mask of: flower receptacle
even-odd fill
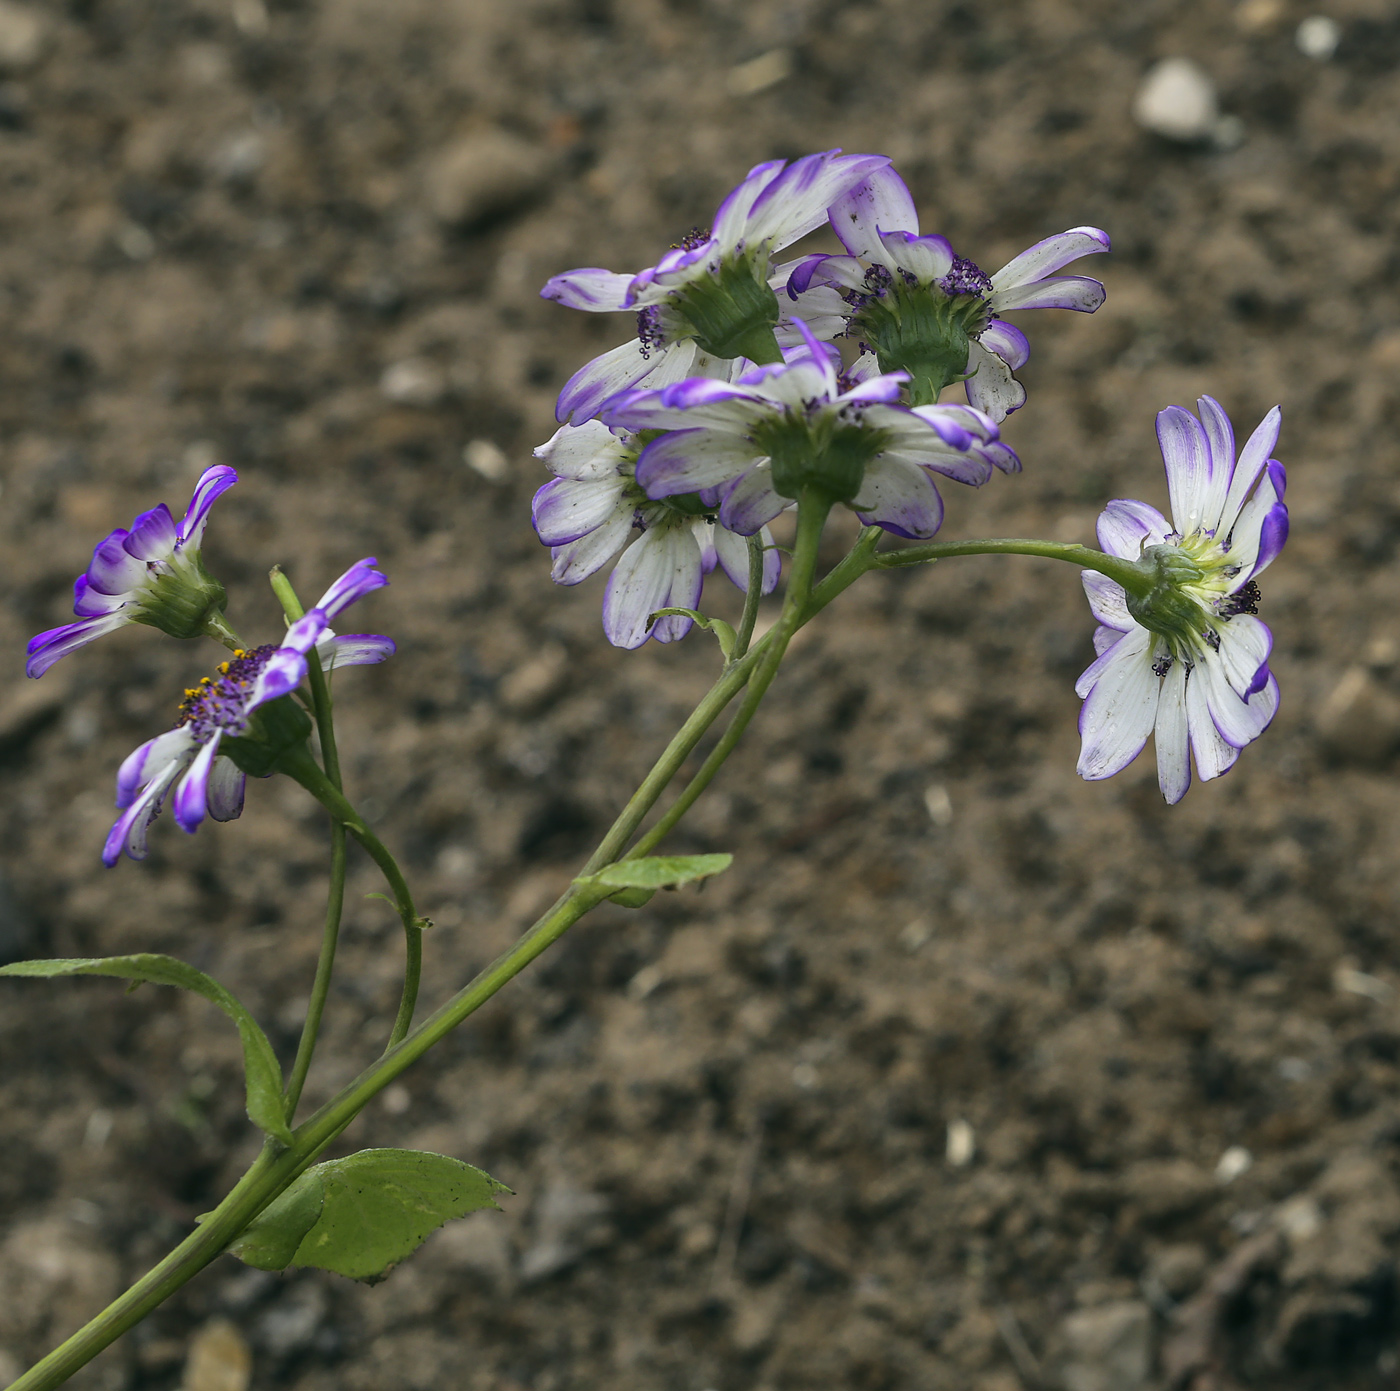
[[[963,378],[968,371],[969,339],[986,326],[988,315],[984,299],[975,295],[948,296],[935,286],[908,285],[895,278],[882,293],[870,297],[852,323],[852,332],[864,339],[876,353],[881,372],[908,372],[911,404],[935,404],[945,386]]]
[[[209,633],[211,619],[217,621],[226,608],[227,598],[224,586],[204,569],[199,554],[180,556],[166,572],[153,575],[147,580],[132,621],[154,627],[174,637],[186,640]]]
[[[223,739],[221,749],[241,770],[251,776],[264,777],[280,771],[295,777],[310,756],[306,743],[314,727],[307,714],[290,696],[283,696],[259,707],[250,716],[248,727],[243,735]]]
[[[776,295],[760,275],[757,265],[745,257],[723,262],[717,274],[704,276],[689,283],[675,295],[675,304],[687,321],[701,350],[717,358],[747,358],[760,364],[782,361],[773,331],[781,317]]]
[[[1206,576],[1203,568],[1181,548],[1169,543],[1148,547],[1135,567],[1143,578],[1138,586],[1125,585],[1126,605],[1131,616],[1143,627],[1175,644],[1196,644],[1210,625],[1210,615],[1197,598],[1187,591],[1187,587],[1198,583]]]

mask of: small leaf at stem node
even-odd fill
[[[319,1267],[367,1283],[378,1283],[442,1224],[484,1208],[498,1208],[493,1196],[512,1191],[480,1170],[461,1161],[433,1153],[398,1149],[371,1149],[311,1167],[261,1213],[227,1249],[246,1263],[265,1270],[282,1270],[290,1265]]]

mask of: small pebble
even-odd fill
[[[32,9],[0,0],[0,69],[9,72],[25,71],[35,66],[43,56],[48,45],[50,25],[46,16]]]
[[[1146,75],[1133,102],[1133,118],[1142,128],[1184,144],[1206,140],[1214,133],[1219,116],[1215,86],[1210,77],[1192,60],[1178,57],[1165,59],[1154,66]]]
[[[246,1342],[236,1326],[227,1319],[217,1318],[203,1324],[192,1340],[180,1391],[247,1391],[251,1381],[252,1359]]]
[[[966,1167],[975,1158],[976,1148],[975,1133],[971,1124],[964,1119],[959,1118],[949,1123],[947,1130],[946,1147],[945,1151],[947,1162],[954,1167]]]
[[[1326,61],[1334,55],[1341,38],[1341,30],[1336,21],[1325,15],[1315,15],[1302,20],[1295,33],[1295,44],[1299,51],[1309,58],[1318,61]]]
[[[463,461],[473,470],[487,480],[494,483],[504,482],[510,474],[509,462],[505,453],[492,441],[485,439],[476,439],[467,443],[463,450]]]
[[[385,369],[380,380],[380,389],[384,396],[397,404],[427,409],[438,404],[446,393],[447,383],[442,370],[430,360],[421,358],[409,358],[392,364]]]
[[[1241,1146],[1232,1146],[1223,1153],[1215,1168],[1215,1178],[1221,1185],[1226,1185],[1240,1177],[1252,1167],[1253,1157],[1249,1150]]]

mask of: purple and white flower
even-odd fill
[[[1155,732],[1160,790],[1170,804],[1180,800],[1189,787],[1191,754],[1203,781],[1221,775],[1269,724],[1278,708],[1278,686],[1268,666],[1273,636],[1257,616],[1259,575],[1279,553],[1288,535],[1284,468],[1270,456],[1278,439],[1281,412],[1275,406],[1251,435],[1237,459],[1229,417],[1213,398],[1199,399],[1199,419],[1180,407],[1168,407],[1157,416],[1157,430],[1167,474],[1173,521],[1144,502],[1112,501],[1098,520],[1098,540],[1105,551],[1124,560],[1152,562],[1157,580],[1150,594],[1134,596],[1100,573],[1085,571],[1083,581],[1098,627],[1094,639],[1099,658],[1083,673],[1075,689],[1082,698],[1080,775],[1093,781],[1111,776],[1132,762]]]
[[[838,315],[849,333],[871,343],[884,370],[907,369],[918,379],[923,362],[936,360],[938,381],[966,374],[967,401],[998,422],[1025,403],[1025,391],[1012,374],[1029,359],[1029,344],[1020,329],[997,316],[1014,310],[1053,307],[1093,313],[1105,299],[1104,285],[1083,275],[1055,276],[1051,273],[1084,256],[1110,250],[1109,237],[1099,229],[1079,226],[1041,241],[989,276],[970,260],[957,256],[945,237],[920,234],[918,216],[908,188],[894,170],[886,166],[837,199],[830,210],[830,222],[848,255],[814,255],[791,264],[787,290],[795,315],[827,328]],[[945,358],[949,350],[961,363]]]
[[[324,669],[379,663],[394,653],[395,645],[389,637],[369,634],[335,635],[328,624],[351,603],[388,583],[372,556],[351,567],[302,618],[291,625],[282,644],[235,651],[214,676],[187,690],[176,727],[138,747],[122,764],[117,777],[117,807],[124,809],[108,836],[101,858],[111,868],[124,853],[136,861],[147,857],[147,833],[173,787],[172,809],[176,821],[188,834],[196,832],[206,813],[220,822],[240,816],[247,776],[219,749],[224,739],[244,736],[256,709],[292,692],[307,674],[307,653],[314,647]]]
[[[811,485],[833,500],[845,502],[863,522],[911,539],[933,537],[943,521],[943,504],[933,478],[939,474],[977,487],[988,480],[994,467],[1010,472],[1020,468],[1016,455],[1000,441],[998,428],[984,413],[967,406],[908,407],[898,403],[905,373],[842,378],[834,348],[816,341],[803,325],[806,343],[787,354],[787,362],[753,369],[731,384],[699,379],[655,390],[639,389],[613,399],[603,414],[608,423],[636,431],[666,431],[640,451],[634,477],[649,498],[660,500],[697,492],[717,497],[719,525],[742,536],[754,534]]]
[[[717,521],[717,499],[708,493],[653,501],[637,486],[634,475],[641,444],[625,432],[614,432],[596,418],[577,426],[564,426],[535,453],[556,476],[537,491],[531,508],[539,539],[551,547],[553,580],[562,585],[575,585],[593,574],[625,546],[606,588],[603,611],[604,632],[613,645],[634,650],[651,637],[662,643],[678,640],[694,625],[685,615],[665,615],[648,628],[648,618],[660,608],[697,608],[705,576],[718,565],[741,591],[748,590],[748,542]],[[780,556],[766,527],[760,531],[765,557],[761,593],[771,593],[779,576]]]
[[[551,277],[540,296],[587,312],[632,312],[637,316],[638,337],[588,363],[567,382],[558,401],[557,419],[578,424],[594,416],[611,395],[644,383],[655,388],[695,376],[718,375],[712,361],[743,357],[746,334],[770,332],[781,316],[771,285],[772,255],[823,224],[830,204],[890,161],[881,155],[846,155],[835,149],[787,163],[779,159],[756,166],[719,206],[712,230],[693,230],[655,264],[632,276],[588,267]]]
[[[201,542],[212,503],[238,480],[233,468],[215,465],[201,475],[185,515],[177,525],[165,503],[135,518],[130,529],[117,528],[96,547],[91,564],[74,585],[74,611],[80,621],[37,634],[28,644],[27,676],[38,678],[63,656],[128,623],[142,622],[184,638],[205,632],[207,620],[223,609],[224,589],[205,572],[200,559]]]

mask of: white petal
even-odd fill
[[[1101,514],[1097,523],[1097,536],[1100,544],[1106,552],[1124,559],[1139,560],[1144,547],[1161,543],[1172,531],[1171,525],[1155,508],[1133,499],[1118,499],[1110,502]]]
[[[1100,624],[1120,632],[1127,632],[1136,625],[1126,606],[1126,594],[1122,587],[1106,576],[1094,571],[1084,570],[1081,574],[1083,585],[1094,617]]]
[[[919,223],[914,201],[907,187],[891,165],[872,173],[860,184],[836,200],[829,208],[829,219],[835,232],[851,255],[877,260],[886,265],[883,248],[879,241],[879,233],[902,231],[918,234]]]
[[[610,518],[602,525],[573,543],[553,548],[551,552],[552,564],[551,577],[556,583],[567,586],[579,583],[594,573],[626,543],[633,526],[634,509],[626,504],[619,504]]]
[[[868,464],[857,498],[850,505],[866,525],[878,525],[895,534],[912,539],[928,539],[937,533],[943,518],[943,504],[935,486],[924,469],[912,462],[899,461],[886,452]]]
[[[991,276],[994,289],[1002,290],[1039,281],[1065,265],[1086,255],[1104,252],[1110,249],[1108,236],[1099,229],[1085,226],[1073,228],[1045,239],[1023,252]]]
[[[1026,389],[1016,380],[1009,365],[980,342],[973,339],[969,344],[968,370],[973,373],[964,383],[969,404],[986,413],[992,420],[999,422],[1025,404]]]
[[[603,607],[604,630],[610,642],[625,649],[634,649],[653,636],[662,641],[673,641],[688,631],[693,621],[681,618],[660,619],[649,631],[646,621],[653,612],[664,607],[693,607],[698,600],[703,579],[700,550],[688,528],[659,527],[647,532],[622,555],[609,581]]]
[[[1260,670],[1268,660],[1273,644],[1272,633],[1262,621],[1250,615],[1242,614],[1220,624],[1217,630],[1220,643],[1217,655],[1226,679],[1231,687],[1241,699],[1247,699],[1252,686],[1264,684],[1259,677]]]
[[[1205,430],[1192,414],[1178,406],[1170,406],[1158,413],[1156,424],[1157,434],[1166,472],[1173,519],[1178,532],[1185,537],[1205,527],[1205,507],[1211,493],[1212,456]]]
[[[1267,414],[1245,444],[1235,468],[1219,523],[1221,534],[1228,534],[1233,528],[1250,490],[1270,459],[1277,443],[1281,422],[1281,409],[1275,405]]]
[[[220,757],[214,763],[208,786],[208,808],[211,816],[215,821],[224,822],[239,818],[243,809],[246,776],[230,758]]]
[[[1212,397],[1202,396],[1197,402],[1199,417],[1209,443],[1210,459],[1210,485],[1202,504],[1202,525],[1205,530],[1216,531],[1235,468],[1235,444],[1233,428],[1226,412]]]
[[[1200,777],[1204,780],[1211,780],[1228,770],[1238,758],[1239,750],[1231,745],[1221,736],[1211,715],[1207,697],[1208,677],[1197,667],[1190,672],[1185,689],[1190,739]]]
[[[569,479],[556,479],[537,491],[532,503],[532,522],[540,539],[545,545],[558,546],[575,541],[602,525],[614,511],[626,485],[623,479],[615,475],[599,481],[577,481]]]
[[[581,424],[593,417],[611,397],[639,382],[660,364],[656,348],[644,355],[639,341],[634,339],[592,360],[572,376],[561,391],[556,410],[556,419]],[[660,351],[662,356],[673,349],[663,347]]]
[[[1141,639],[1130,633],[1105,655],[1102,673],[1085,701],[1080,718],[1082,745],[1078,773],[1088,780],[1104,779],[1124,769],[1141,751],[1155,723],[1161,682],[1151,667],[1150,636],[1143,629]]]
[[[555,476],[578,481],[596,481],[617,473],[617,467],[627,445],[600,420],[591,419],[578,426],[564,425],[544,444],[534,450],[535,457],[540,458]]]
[[[1189,788],[1191,778],[1186,693],[1187,672],[1182,663],[1174,662],[1161,684],[1154,734],[1158,767],[1159,786],[1168,804],[1178,803]]]

